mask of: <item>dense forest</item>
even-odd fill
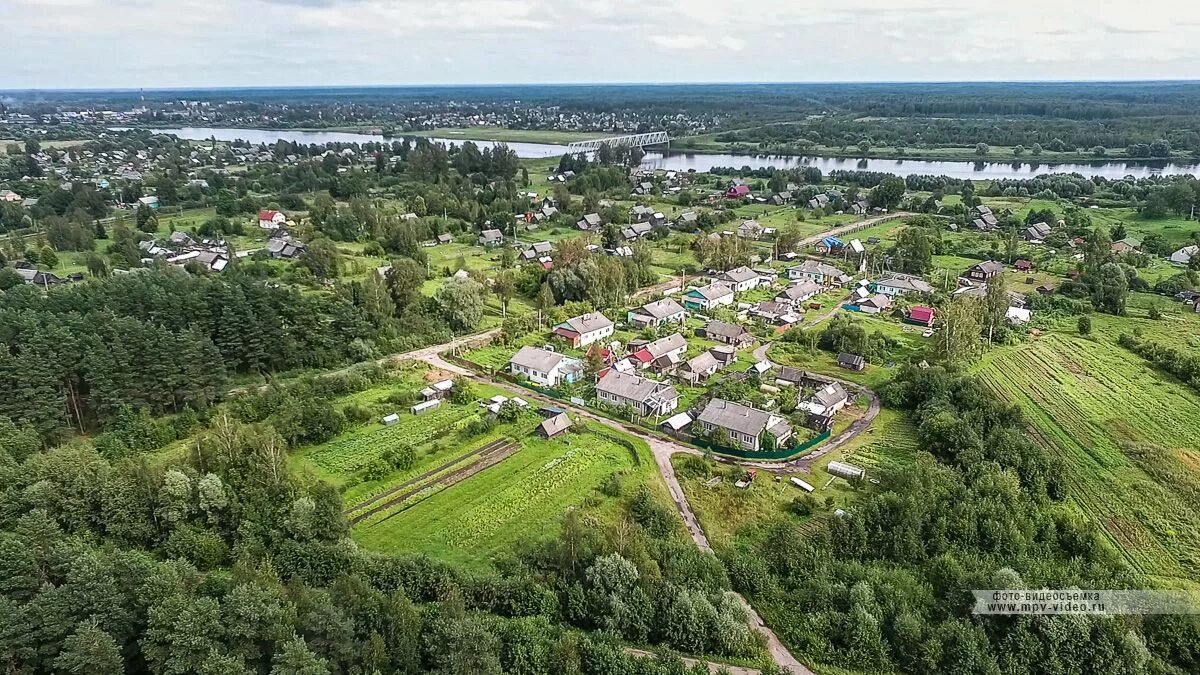
[[[421,557],[391,557],[361,552],[348,538],[340,496],[329,485],[293,477],[287,466],[287,442],[270,426],[246,425],[223,416],[215,418],[185,461],[158,466],[142,458],[109,461],[84,441],[41,452],[36,437],[0,419],[0,665],[6,673],[156,673],[312,675],[331,673],[438,673],[675,674],[686,672],[679,660],[645,661],[627,656],[617,640],[734,657],[761,649],[738,604],[726,593],[728,582],[721,564],[678,535],[675,517],[634,486],[608,488],[627,502],[625,518],[608,527],[567,515],[560,538],[531,542],[491,574],[470,574]]]
[[[1194,646],[1200,643],[1200,622],[1190,616],[1117,617],[1034,616],[976,619],[970,615],[974,602],[968,589],[1049,588],[1137,588],[1138,582],[1100,539],[1095,526],[1059,506],[1066,495],[1062,469],[1025,434],[1018,409],[1004,406],[970,376],[908,366],[880,392],[886,403],[914,415],[925,454],[917,463],[882,478],[882,491],[866,495],[860,507],[833,520],[817,537],[805,536],[796,524],[779,524],[755,548],[732,552],[725,561],[735,587],[761,603],[770,622],[791,643],[824,662],[870,672],[957,673],[1082,673],[1193,672],[1200,666]]]

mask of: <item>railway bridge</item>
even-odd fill
[[[629,147],[636,146],[643,147],[653,145],[669,144],[670,139],[667,131],[652,132],[573,142],[568,145],[568,153],[575,153],[588,152],[596,150],[602,145],[607,145],[611,147]]]

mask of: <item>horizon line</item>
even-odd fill
[[[0,93],[129,92],[215,91],[243,90],[344,89],[489,88],[514,87],[637,87],[704,86],[807,86],[903,85],[1034,85],[1101,84],[1125,85],[1134,84],[1200,84],[1200,78],[1152,78],[1148,79],[1100,79],[988,80],[826,80],[792,81],[715,81],[543,82],[452,83],[396,84],[306,84],[284,85],[189,85],[142,87],[136,86],[88,87],[0,88]]]

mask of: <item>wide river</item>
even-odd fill
[[[1046,164],[1023,162],[1016,163],[828,157],[766,156],[649,151],[642,162],[644,167],[658,169],[705,172],[714,167],[788,168],[814,165],[825,173],[834,170],[865,170],[901,175],[942,175],[963,179],[1021,178],[1050,173],[1077,173],[1114,179],[1127,176],[1144,177],[1155,175],[1200,175],[1200,165],[1168,162],[1111,162]],[[155,130],[190,140],[203,140],[214,138],[220,141],[244,140],[253,144],[272,144],[279,140],[307,144],[380,142],[385,140],[382,136],[347,132],[184,127]],[[558,157],[567,150],[564,145],[508,141],[507,146],[523,158]],[[462,143],[465,139],[430,139],[447,143]],[[482,148],[496,145],[490,141],[473,141]]]

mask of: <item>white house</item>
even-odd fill
[[[599,401],[617,407],[630,406],[637,414],[645,416],[668,415],[678,407],[679,395],[671,385],[654,380],[627,373],[610,372],[597,383],[596,392]]]
[[[260,228],[266,230],[274,230],[286,222],[286,216],[280,212],[272,210],[264,210],[259,212],[258,217]]]
[[[568,341],[575,348],[583,347],[612,335],[614,331],[614,323],[601,313],[596,312],[574,317],[554,327],[554,333]]]
[[[898,297],[911,294],[927,294],[933,292],[933,287],[922,279],[911,275],[895,274],[876,282],[875,287],[876,292],[891,297]]]
[[[684,321],[686,317],[686,309],[674,300],[669,298],[648,303],[642,306],[629,311],[627,315],[627,320],[630,324],[642,328],[649,326],[656,326],[667,323],[678,323]]]
[[[683,303],[686,308],[693,310],[708,310],[720,306],[733,304],[735,295],[733,288],[724,282],[714,282],[706,286],[690,289],[684,294]]]
[[[545,386],[554,387],[563,382],[574,383],[582,374],[582,363],[577,359],[541,348],[530,346],[524,346],[509,361],[509,372],[515,375],[523,375],[533,383]]]
[[[735,292],[742,292],[753,289],[758,287],[763,280],[761,275],[747,267],[744,266],[726,271],[717,276],[717,280],[725,283],[733,288]]]
[[[842,285],[851,281],[851,277],[839,269],[830,265],[813,260],[807,260],[799,265],[789,267],[787,271],[789,280],[811,280],[823,286]]]
[[[776,302],[795,305],[806,301],[819,294],[822,289],[821,285],[811,280],[804,280],[792,284],[778,295],[775,299]]]
[[[1168,259],[1171,263],[1184,265],[1188,265],[1192,259],[1200,254],[1200,246],[1194,245],[1190,245],[1181,248],[1173,253]]]

